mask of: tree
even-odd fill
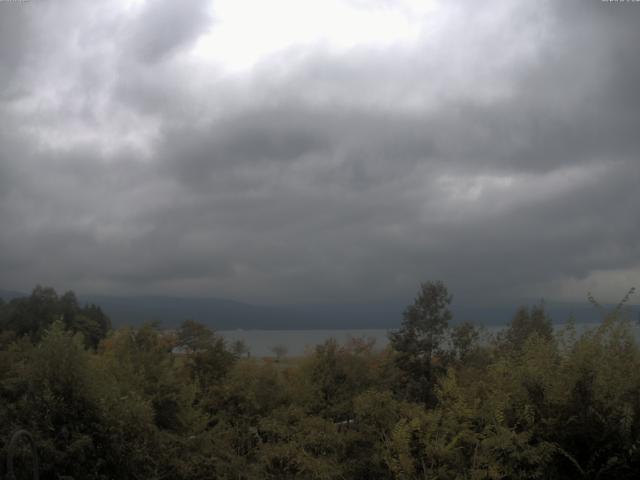
[[[403,387],[409,399],[431,404],[435,401],[433,386],[435,380],[434,369],[434,355],[440,352],[440,346],[452,315],[449,308],[452,298],[442,281],[430,281],[421,284],[419,292],[413,304],[407,307],[404,313],[402,325],[399,330],[390,334],[390,343],[396,354],[396,364],[405,374]]]
[[[453,354],[456,359],[460,361],[463,361],[477,348],[480,335],[480,330],[476,326],[469,322],[465,322],[452,328],[451,335],[451,345],[453,349]]]
[[[213,331],[203,324],[193,320],[184,320],[178,330],[178,341],[180,346],[184,347],[193,352],[205,350],[211,347],[215,340],[215,335]]]
[[[611,311],[607,311],[605,307],[597,301],[590,291],[587,295],[588,301],[599,311],[604,320],[610,318],[614,318],[620,316],[624,308],[628,303],[633,295],[634,295],[636,290],[635,287],[631,287],[625,295]]]
[[[181,325],[178,331],[178,343],[187,349],[187,357],[185,363],[192,377],[201,388],[205,390],[225,376],[237,359],[236,355],[227,349],[223,338],[217,335],[205,325],[192,320],[186,320]]]
[[[85,345],[94,348],[105,338],[111,327],[110,320],[97,305],[90,305],[81,308],[74,291],[69,291],[59,296],[53,288],[38,285],[33,290],[30,296],[12,299],[8,304],[0,307],[0,330],[3,330],[5,335],[19,337],[26,336],[35,342],[39,341],[47,329],[56,321],[61,321],[65,329],[75,333],[79,332],[83,336]]]
[[[236,355],[239,358],[243,356],[250,357],[250,352],[249,348],[246,343],[242,340],[237,340],[231,345],[231,350],[235,356]]]
[[[352,343],[341,347],[333,337],[321,344],[316,346],[314,353],[301,361],[298,372],[301,376],[295,395],[309,412],[337,422],[347,422],[353,418],[353,399],[362,392],[374,386],[377,382],[378,369],[371,350],[367,345],[358,346]]]
[[[111,323],[109,318],[98,305],[90,304],[80,309],[76,312],[73,324],[71,328],[73,331],[77,331],[83,334],[86,345],[95,348],[101,340],[105,338],[111,329]]]
[[[288,351],[287,347],[283,345],[275,345],[275,346],[271,348],[271,350],[274,354],[276,357],[276,362],[281,362],[282,358],[286,356]]]
[[[553,336],[553,329],[551,320],[544,309],[544,305],[540,304],[539,306],[535,306],[530,309],[523,306],[518,309],[504,335],[504,339],[508,347],[516,351],[521,351],[525,343],[529,337],[535,334],[545,340],[550,340]]]
[[[4,316],[3,323],[0,327],[4,330],[13,331],[16,337],[28,336],[32,341],[38,341],[53,322],[60,319],[61,315],[59,298],[54,289],[37,285],[33,290],[29,297],[22,297],[11,300],[6,306],[6,313]]]

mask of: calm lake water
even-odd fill
[[[344,330],[230,330],[217,332],[230,343],[239,340],[243,340],[248,347],[252,356],[273,356],[273,348],[277,346],[286,347],[287,355],[296,356],[301,355],[330,338],[336,339],[342,345],[351,338],[370,338],[375,340],[376,347],[383,349],[388,343],[388,329],[350,330]],[[488,326],[484,329],[489,336],[501,330],[505,326]],[[598,325],[594,323],[576,324],[576,330],[579,332]],[[564,324],[555,324],[556,329],[564,327]]]

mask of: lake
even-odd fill
[[[382,349],[388,344],[388,329],[328,329],[326,330],[222,330],[217,332],[230,344],[238,340],[244,341],[253,357],[273,356],[273,347],[282,346],[286,348],[288,356],[299,356],[318,345],[331,338],[336,339],[340,344],[344,344],[351,338],[370,338],[375,340],[376,347]],[[485,332],[490,335],[496,333],[506,327],[502,326],[485,326]],[[578,332],[599,325],[596,323],[575,324]],[[557,329],[564,327],[564,324],[557,324],[553,327]]]

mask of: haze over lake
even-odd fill
[[[274,356],[273,348],[277,346],[286,347],[287,355],[298,356],[307,353],[318,345],[331,338],[336,339],[340,344],[344,344],[352,338],[365,338],[375,340],[375,347],[382,349],[389,344],[387,329],[352,329],[350,330],[225,330],[217,332],[230,344],[239,340],[244,341],[251,355],[257,357]],[[594,327],[600,324],[592,321],[591,323],[576,324],[576,331],[581,332]],[[493,335],[499,332],[504,326],[490,326],[485,329],[486,335]],[[558,330],[563,328],[567,324],[556,324],[554,328]],[[640,338],[640,328],[635,327],[636,336]]]

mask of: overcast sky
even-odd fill
[[[37,283],[84,293],[212,296],[260,303],[353,302],[411,297],[422,280],[443,279],[460,302],[499,302],[522,298],[583,299],[589,289],[601,300],[618,300],[640,277],[640,2],[605,2],[598,0],[102,0],[0,0],[0,288],[29,290]]]

